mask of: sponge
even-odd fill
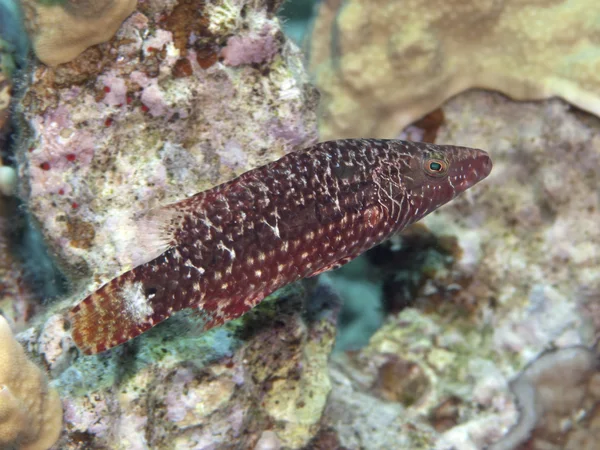
[[[28,360],[23,349],[13,336],[10,328],[4,317],[0,316],[0,448],[17,448],[21,450],[47,450],[55,443],[59,436],[62,425],[62,406],[57,391],[49,387],[44,373],[34,364]]]

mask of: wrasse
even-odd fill
[[[487,176],[493,164],[485,151],[469,148],[392,140],[352,139],[319,143],[301,152],[291,153],[274,162],[246,172],[237,178],[179,202],[149,211],[136,219],[135,267],[110,281],[78,304],[71,310],[72,332],[76,344],[86,355],[102,352],[132,339],[184,308],[198,308],[206,318],[204,329],[210,329],[240,316],[256,305],[266,296],[286,284],[339,267],[446,203]]]

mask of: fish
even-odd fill
[[[136,266],[108,282],[71,309],[70,317],[74,342],[85,355],[100,353],[124,343],[145,332],[178,311],[189,308],[197,310],[204,317],[203,330],[207,330],[239,317],[255,306],[269,294],[286,285],[339,267],[440,207],[488,176],[493,163],[485,151],[466,147],[394,140],[364,139],[346,139],[319,143],[302,151],[290,153],[278,160],[246,172],[234,179],[180,201],[148,211],[135,219],[137,241],[132,250]]]

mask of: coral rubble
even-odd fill
[[[558,96],[585,110],[600,114],[600,84],[596,75],[600,57],[600,27],[597,17],[600,7],[595,0],[541,1],[504,0],[492,2],[469,1],[455,2],[419,0],[411,1],[338,0],[322,2],[314,28],[310,50],[311,67],[323,96],[320,129],[322,138],[334,138],[364,136],[393,137],[405,126],[438,107],[455,94],[473,87],[498,90],[516,99],[539,99]]]

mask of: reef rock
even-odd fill
[[[254,449],[304,448],[320,429],[320,421],[331,386],[327,366],[335,334],[335,312],[323,310],[306,318],[300,314],[307,293],[299,285],[281,291],[239,320],[206,333],[200,333],[201,319],[191,314],[180,314],[131,343],[101,355],[89,357],[77,356],[64,318],[59,314],[51,315],[38,330],[31,329],[18,336],[22,343],[48,367],[53,378],[52,384],[60,393],[64,409],[64,429],[56,447],[63,449],[164,449],[219,448]]]
[[[413,232],[390,243],[386,259],[388,274],[382,289],[389,310],[398,312],[389,316],[364,349],[334,358],[331,375],[333,387],[323,424],[335,430],[344,448],[449,449],[562,448],[592,448],[597,440],[597,350],[594,346],[600,327],[600,253],[600,215],[597,192],[600,162],[600,120],[555,99],[536,103],[518,103],[494,93],[475,91],[459,95],[442,107],[445,118],[437,133],[437,142],[468,145],[489,150],[495,166],[488,180],[423,220],[433,238],[427,252],[422,248],[416,254],[429,254],[423,264],[414,264],[416,248],[423,247],[424,237]],[[411,291],[407,308],[405,291]],[[546,354],[551,348],[557,355]]]
[[[17,336],[34,359],[49,369],[53,383],[63,399],[65,427],[57,445],[59,449],[214,448],[232,445],[236,448],[303,448],[319,430],[319,422],[330,387],[326,362],[334,340],[334,313],[305,318],[300,315],[305,294],[292,289],[277,294],[278,302],[271,302],[225,327],[200,335],[198,320],[193,313],[182,313],[143,337],[110,352],[87,358],[77,352],[70,335],[66,310],[77,301],[132,263],[121,253],[123,243],[135,241],[127,221],[141,211],[184,198],[316,141],[316,91],[308,84],[298,48],[284,37],[275,11],[280,2],[264,0],[170,1],[142,1],[108,42],[92,46],[68,63],[50,67],[41,64],[30,68],[31,83],[18,92],[16,111],[20,128],[14,145],[19,169],[18,193],[70,282],[70,294],[36,317],[35,325]]]
[[[307,82],[297,47],[285,39],[270,1],[252,2],[223,0],[214,2],[188,1],[143,1],[110,41],[90,48],[70,63],[51,68],[41,65],[32,70],[32,82],[21,95],[17,109],[24,123],[17,145],[21,181],[20,195],[39,224],[44,237],[72,282],[82,281],[90,290],[129,267],[130,261],[123,257],[122,244],[136,241],[126,221],[140,211],[182,199],[272,160],[316,140],[315,91]],[[220,62],[222,52],[230,66]],[[247,59],[234,55],[243,50]]]

